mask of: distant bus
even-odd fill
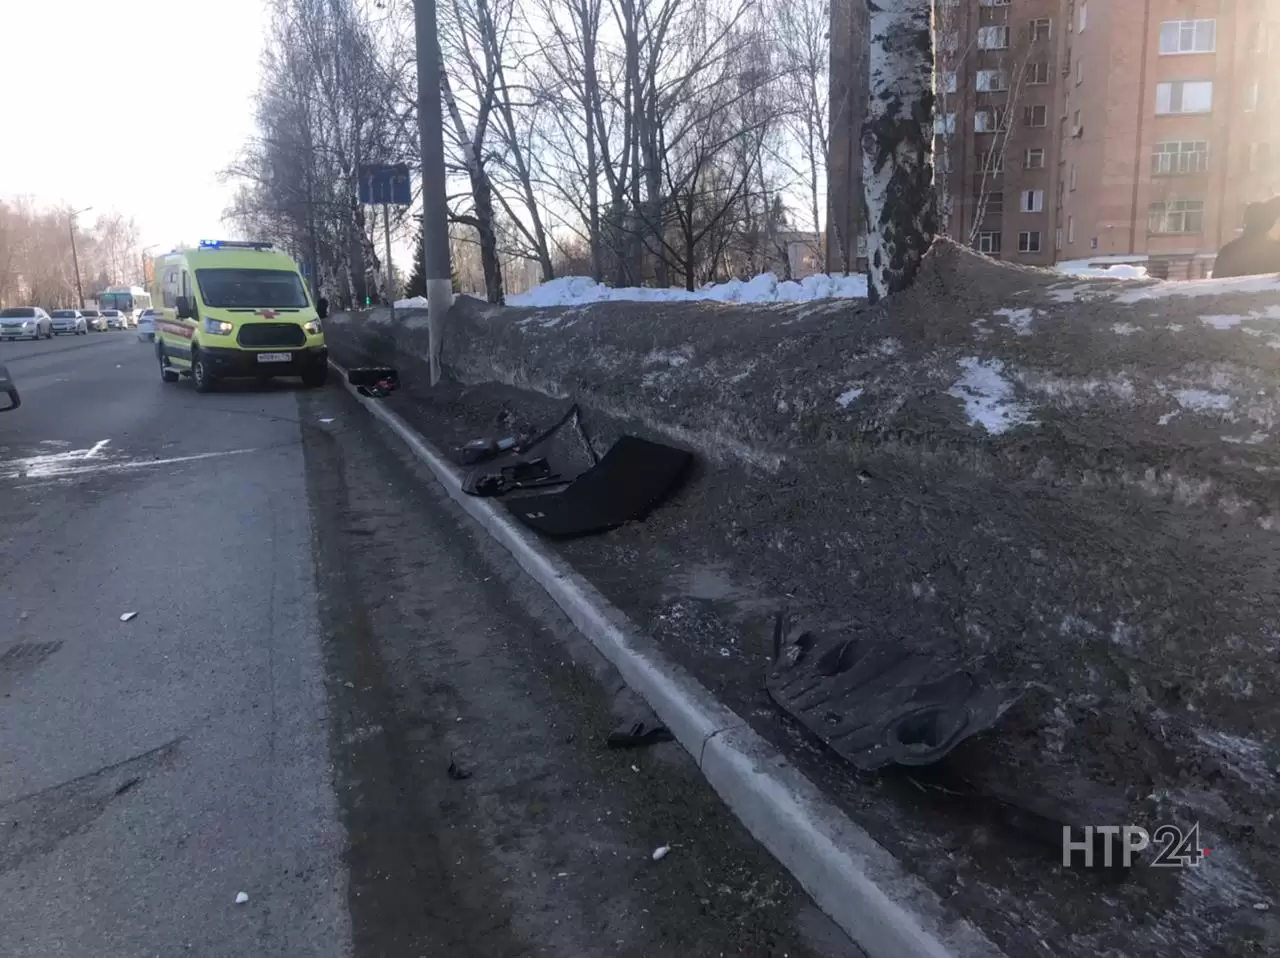
[[[136,323],[143,310],[152,308],[152,297],[147,291],[140,287],[134,286],[116,286],[109,287],[100,294],[98,308],[102,310],[111,309],[119,310],[131,319],[131,325]]]

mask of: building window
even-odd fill
[[[1038,231],[1024,231],[1019,233],[1018,246],[1019,253],[1039,253],[1041,250],[1041,233]]]
[[[979,27],[978,32],[978,48],[984,50],[1007,49],[1009,45],[1009,29],[1007,25]]]
[[[1212,111],[1213,93],[1213,81],[1173,81],[1156,84],[1156,114],[1161,115],[1205,113]]]
[[[952,172],[952,165],[950,152],[946,150],[942,144],[935,141],[934,148],[934,165],[936,173],[947,174]]]
[[[998,92],[1007,91],[1009,87],[1008,75],[1003,70],[995,69],[978,70],[975,77],[977,92]]]
[[[1037,18],[1031,20],[1029,24],[1029,34],[1031,42],[1045,41],[1050,39],[1051,34],[1052,20],[1049,18]]]
[[[1216,47],[1216,21],[1211,19],[1163,21],[1160,30],[1159,53],[1164,55],[1214,52]]]
[[[1063,231],[1062,227],[1057,227],[1055,230],[1055,250],[1061,251],[1063,247]]]
[[[945,71],[938,74],[938,91],[945,93],[953,93],[957,92],[958,86],[958,80],[956,71]]]
[[[980,174],[984,172],[988,174],[999,174],[1004,172],[1004,156],[1003,151],[992,150],[978,154],[978,170]]]
[[[996,231],[981,231],[978,235],[976,247],[979,252],[986,254],[999,254],[1001,251],[1001,233]]]
[[[1010,6],[1010,0],[979,0],[979,5],[989,7],[1006,6]]]
[[[938,50],[948,53],[954,53],[958,51],[959,41],[958,31],[948,31],[937,34],[936,43]]]
[[[1074,216],[1068,216],[1067,223],[1067,241],[1069,244],[1075,242],[1075,231]]]
[[[1072,164],[1069,171],[1069,189],[1073,191],[1077,189],[1077,168],[1075,164]]]
[[[1154,144],[1152,158],[1152,175],[1173,175],[1202,173],[1207,171],[1208,155],[1208,141],[1172,141]]]
[[[1252,112],[1258,110],[1259,96],[1259,84],[1255,81],[1245,87],[1242,96],[1245,112]]]
[[[1088,9],[1087,0],[1082,0],[1078,9],[1078,23],[1077,28],[1078,32],[1084,32],[1087,21],[1087,11]]]
[[[1083,66],[1082,59],[1078,58],[1075,63],[1075,83],[1078,85],[1082,84],[1083,80]]]
[[[1033,127],[1045,127],[1047,124],[1047,107],[1043,105],[1033,105],[1024,108],[1024,124]]]
[[[996,108],[974,111],[974,131],[980,133],[993,133],[1006,127],[1006,111],[1004,107],[994,107]]]
[[[1150,234],[1196,234],[1202,232],[1204,203],[1198,200],[1179,200],[1162,203],[1154,203],[1149,206],[1149,219],[1148,228]]]
[[[939,114],[935,115],[935,124],[934,131],[935,135],[943,135],[955,133],[956,127],[956,114],[953,112],[943,114]]]
[[[1035,213],[1042,212],[1044,208],[1044,191],[1041,188],[1021,191],[1021,211],[1025,213]]]
[[[1028,63],[1025,69],[1026,82],[1031,85],[1046,85],[1049,81],[1049,64],[1045,62]]]
[[[1044,168],[1045,162],[1045,150],[1042,148],[1029,148],[1025,150],[1024,163],[1024,169],[1040,169]]]

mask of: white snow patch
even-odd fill
[[[1180,414],[1180,411],[1174,411],[1161,415],[1158,420],[1158,425],[1163,426],[1167,425]]]
[[[1134,325],[1129,323],[1118,323],[1111,326],[1113,333],[1126,336],[1135,334],[1141,331],[1140,327]]]
[[[1018,425],[1031,423],[1029,407],[1013,400],[1013,384],[1004,377],[1004,364],[999,360],[984,361],[971,357],[958,360],[963,374],[946,393],[961,400],[971,424],[982,425],[990,434],[999,435]]]
[[[1225,757],[1228,763],[1237,774],[1249,784],[1266,784],[1272,777],[1267,765],[1264,746],[1252,739],[1205,728],[1196,728],[1195,733],[1196,737],[1203,745],[1216,751]]]
[[[860,387],[851,386],[836,397],[836,403],[842,408],[846,409],[864,393],[864,389]]]
[[[1061,261],[1053,267],[1055,271],[1070,276],[1080,278],[1137,279],[1148,279],[1148,268],[1128,263],[1100,264],[1098,260]]]
[[[994,315],[1005,318],[1005,325],[1015,330],[1018,336],[1031,336],[1031,325],[1036,311],[1030,308],[1015,309],[1011,308],[996,309]]]
[[[1230,395],[1199,389],[1181,389],[1173,393],[1175,399],[1184,409],[1201,412],[1226,412],[1232,408],[1234,401]]]
[[[875,350],[878,354],[885,356],[893,356],[898,354],[901,349],[901,344],[897,339],[889,337],[882,340],[876,345]]]
[[[1211,296],[1229,294],[1280,293],[1280,275],[1256,276],[1184,281],[1159,281],[1139,289],[1130,290],[1116,297],[1116,303],[1131,304],[1149,300],[1178,296],[1189,297]]]
[[[1242,315],[1206,315],[1199,317],[1200,321],[1219,330],[1226,330],[1239,325],[1249,317]]]
[[[1166,325],[1165,328],[1175,333],[1180,332],[1185,328],[1182,324],[1171,323]]]
[[[426,298],[422,296],[415,296],[407,299],[397,300],[394,305],[398,309],[424,309],[428,307],[428,302]]]
[[[666,350],[656,349],[651,351],[645,358],[644,362],[646,366],[659,365],[666,365],[672,367],[680,367],[687,364],[693,355],[693,347],[685,346],[675,350]]]
[[[867,296],[865,275],[814,274],[798,281],[780,281],[771,273],[765,273],[746,281],[733,279],[721,284],[710,284],[692,292],[676,288],[630,287],[614,288],[595,282],[589,277],[562,277],[542,284],[525,293],[507,296],[506,302],[513,307],[549,307],[617,301],[661,302],[711,301],[727,303],[744,303],[808,302],[831,299],[862,299]]]
[[[1260,444],[1268,438],[1269,434],[1263,431],[1256,431],[1247,437],[1241,437],[1221,436],[1222,441],[1233,444],[1255,445]]]

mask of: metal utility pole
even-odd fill
[[[75,217],[81,213],[90,211],[93,207],[88,207],[69,213],[69,228],[74,267],[79,308],[84,309],[84,301],[75,238]]]
[[[430,337],[430,368],[432,386],[439,381],[441,373],[440,360],[445,316],[453,303],[452,278],[448,233],[441,96],[441,58],[438,38],[435,0],[414,0],[416,49],[418,84],[418,118],[422,167],[423,221],[422,225],[424,273],[428,305],[428,322]]]
[[[387,280],[387,296],[388,304],[393,320],[395,315],[395,303],[394,272],[391,255],[391,250],[389,204],[383,203],[385,253]]]

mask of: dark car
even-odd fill
[[[90,331],[105,331],[108,329],[107,320],[102,315],[98,309],[84,309],[80,311],[86,320],[87,326]]]
[[[9,411],[18,408],[21,404],[20,397],[16,386],[11,377],[10,373],[4,365],[0,363],[0,393],[4,393],[8,396],[9,402],[8,406],[0,407],[0,411]]]

